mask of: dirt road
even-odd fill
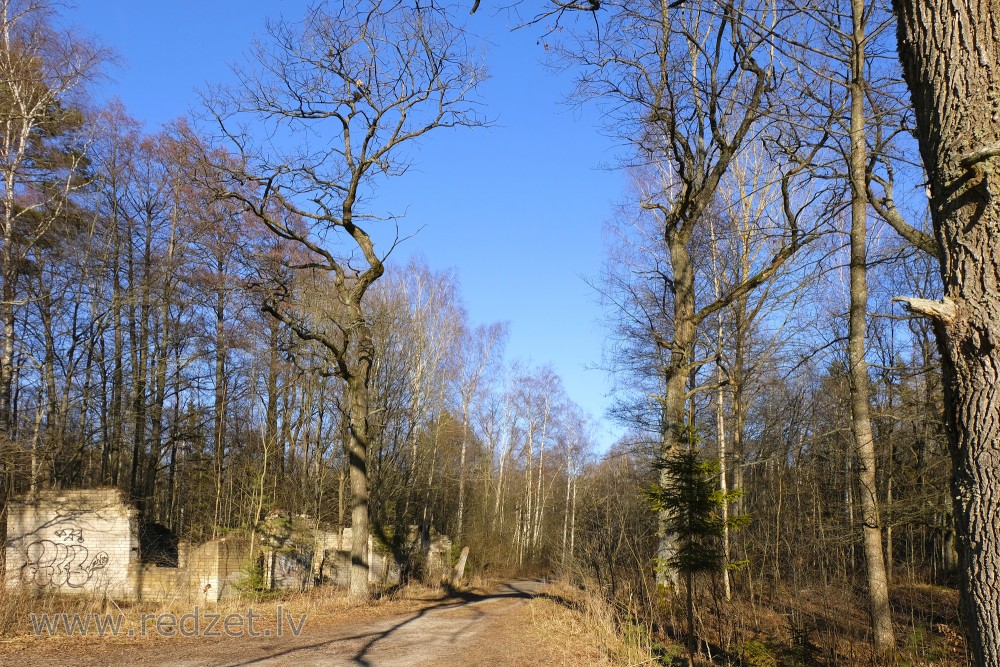
[[[544,585],[534,580],[511,582],[489,595],[463,594],[414,613],[363,623],[311,628],[307,625],[298,637],[245,637],[216,640],[193,638],[170,641],[105,644],[84,649],[66,640],[45,642],[20,655],[0,656],[0,663],[31,667],[118,664],[136,666],[168,664],[180,667],[354,665],[377,667],[406,667],[422,665],[532,665],[530,648],[510,640],[511,628],[503,620],[540,591]]]
[[[494,622],[514,605],[528,599],[538,592],[541,585],[538,581],[521,581],[507,584],[497,593],[487,596],[470,596],[458,602],[448,603],[416,613],[342,631],[326,637],[299,637],[304,642],[296,647],[259,645],[257,655],[249,654],[253,649],[248,646],[248,654],[235,661],[197,661],[182,663],[189,666],[225,665],[232,667],[248,665],[262,666],[363,665],[374,667],[403,667],[421,665],[444,665],[497,664],[482,651],[489,646],[488,632]]]

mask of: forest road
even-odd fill
[[[523,639],[505,630],[504,619],[516,608],[540,593],[546,585],[540,580],[523,580],[506,583],[490,594],[460,593],[419,611],[373,621],[309,627],[308,618],[297,637],[285,632],[283,637],[242,637],[221,642],[195,638],[141,645],[124,644],[79,650],[62,643],[41,655],[8,656],[22,666],[40,667],[52,665],[98,665],[117,664],[137,667],[151,665],[171,665],[176,667],[339,666],[399,667],[445,665],[452,667],[505,665],[510,650],[525,652]],[[0,654],[0,664],[11,664]]]
[[[317,632],[314,636],[305,631],[294,645],[267,643],[245,646],[240,659],[221,660],[215,659],[178,663],[192,667],[210,665],[232,667],[255,666],[341,666],[400,667],[442,665],[493,665],[502,662],[504,646],[491,643],[489,630],[492,624],[516,605],[521,604],[540,592],[544,584],[536,579],[505,583],[497,592],[487,595],[459,593],[458,600],[449,600],[431,608],[360,626],[346,627]]]

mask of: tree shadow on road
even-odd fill
[[[498,591],[484,594],[448,587],[446,598],[417,612],[389,621],[372,621],[372,631],[338,636],[328,640],[275,648],[255,658],[227,664],[227,667],[245,667],[284,658],[290,662],[300,659],[308,660],[314,652],[318,658],[325,649],[335,650],[338,644],[349,645],[358,641],[364,641],[356,650],[350,658],[343,656],[344,663],[366,667],[373,666],[371,655],[384,645],[389,644],[395,637],[415,623],[436,612],[469,607],[467,621],[460,629],[452,633],[452,643],[467,628],[486,616],[486,612],[474,606],[486,602],[501,600],[531,599],[535,595],[521,582],[503,584]],[[329,658],[336,657],[328,654]]]

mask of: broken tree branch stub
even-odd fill
[[[927,317],[946,323],[953,322],[957,315],[957,306],[950,298],[945,297],[941,300],[935,300],[907,297],[894,297],[891,301],[901,303],[911,312],[915,314]]]

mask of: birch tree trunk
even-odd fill
[[[720,367],[718,372],[719,380],[716,409],[719,471],[719,489],[724,499],[720,508],[723,527],[722,541],[724,562],[722,571],[723,591],[725,600],[729,601],[732,597],[730,575],[728,567],[731,561],[731,553],[729,519],[729,502],[726,498],[729,494],[727,476],[727,451],[724,410],[724,395],[722,371]],[[721,326],[720,328],[720,347],[721,345]]]
[[[462,436],[460,448],[458,505],[456,540],[461,543],[464,535],[466,496],[467,466],[467,452],[472,431],[471,424],[472,403],[479,390],[479,386],[495,345],[502,346],[506,330],[502,325],[494,324],[487,327],[479,327],[473,335],[462,338],[463,347],[474,345],[478,356],[465,360],[465,363],[474,362],[469,368],[468,374],[462,378],[460,389],[462,422]]]

